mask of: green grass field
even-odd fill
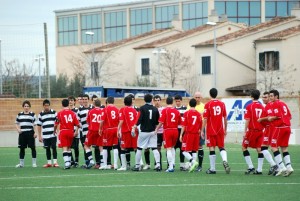
[[[180,172],[177,167],[174,173],[157,172],[150,170],[139,172],[125,171],[127,172],[120,172],[112,170],[80,169],[63,170],[62,168],[41,168],[46,161],[45,152],[42,148],[38,147],[38,168],[31,168],[31,156],[30,149],[26,149],[25,163],[25,167],[20,169],[14,168],[18,161],[18,148],[0,148],[0,200],[6,201],[10,200],[14,201],[19,200],[25,201],[30,200],[40,200],[44,201],[49,200],[111,200],[115,201],[120,200],[138,201],[159,200],[170,200],[174,201],[181,200],[247,200],[298,200],[300,195],[299,191],[300,185],[300,159],[299,155],[300,146],[290,146],[290,151],[293,167],[295,171],[290,177],[280,177],[268,176],[267,173],[269,166],[265,160],[264,166],[263,175],[243,175],[246,169],[246,165],[239,145],[235,144],[228,144],[227,147],[229,164],[232,170],[230,174],[226,174],[221,163],[221,159],[217,150],[217,175],[207,175],[205,172],[209,165],[208,156],[208,150],[205,151],[204,172],[196,173]],[[256,167],[257,161],[257,154],[251,150],[252,159]],[[58,157],[62,166],[62,155],[60,149]],[[165,162],[165,155],[163,159]]]

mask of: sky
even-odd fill
[[[48,35],[49,63],[50,74],[54,75],[56,70],[55,61],[55,15],[53,11],[56,10],[95,6],[106,5],[130,2],[133,0],[48,0],[44,1],[40,0],[27,0],[23,1],[17,0],[0,0],[0,33],[1,47],[0,51],[3,69],[6,61],[10,61],[17,58],[23,64],[30,66],[35,70],[38,71],[39,66],[35,59],[40,54],[44,54],[43,22],[47,23]],[[44,68],[46,62],[42,62],[41,68]]]

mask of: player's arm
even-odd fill
[[[102,120],[100,121],[99,130],[99,135],[101,136],[103,131],[103,127],[104,121]]]
[[[22,132],[19,124],[17,122],[16,124],[16,128],[18,133],[21,134]]]
[[[124,120],[120,120],[118,126],[118,137],[121,138],[121,128],[123,124]]]
[[[159,123],[156,128],[155,131],[155,133],[156,135],[159,129],[162,125],[164,123],[160,122]]]
[[[38,137],[39,141],[42,142],[43,140],[41,133],[41,125],[37,125]]]
[[[244,136],[243,136],[244,138],[247,131],[249,125],[250,119],[245,119],[245,123],[244,132]]]
[[[203,121],[201,131],[201,138],[204,139],[204,129],[206,128],[207,122],[207,118],[204,118]]]
[[[179,139],[181,143],[182,141],[183,134],[185,130],[185,126],[182,126],[180,134],[180,138]]]
[[[265,121],[269,121],[268,118],[268,116],[264,117],[262,117],[257,120],[260,124],[262,122]]]
[[[227,134],[227,119],[228,118],[224,117],[224,127],[225,131],[224,129],[225,133],[224,131],[225,137]]]
[[[36,130],[37,120],[35,115],[34,114],[33,119],[34,117],[33,124],[34,138],[37,138],[38,135],[37,134],[35,131]]]

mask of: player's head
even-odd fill
[[[218,94],[218,92],[216,88],[211,88],[209,92],[209,93],[211,97],[212,98],[216,98]]]
[[[114,97],[111,96],[106,99],[107,104],[114,104]]]
[[[68,107],[69,105],[69,100],[67,99],[63,99],[62,102],[62,106],[64,107]]]
[[[202,96],[200,92],[195,92],[194,96],[195,100],[196,98],[197,104],[200,104]]]
[[[31,106],[31,105],[30,101],[26,100],[24,102],[23,100],[22,107],[23,107],[25,112],[28,112]]]
[[[91,98],[92,102],[94,102],[94,100],[98,98],[97,95],[94,94],[94,96],[93,94]]]
[[[258,100],[260,96],[260,91],[256,89],[254,90],[252,90],[250,95],[251,97],[252,98],[254,99],[252,100]]]
[[[132,98],[132,102],[133,104],[135,100],[135,96],[132,94],[127,95]]]
[[[124,102],[125,106],[131,106],[132,104],[133,99],[132,98],[129,94],[128,97],[127,95],[124,99]]]
[[[274,90],[270,90],[269,94],[270,93],[269,95],[270,101],[274,101],[278,99],[279,99],[279,92],[277,90],[273,89]]]
[[[175,105],[178,107],[180,107],[182,103],[182,96],[178,94],[177,95],[176,94],[174,98],[175,102]]]
[[[159,95],[155,95],[153,98],[154,106],[157,107],[157,108],[161,106],[161,97]]]
[[[147,103],[151,103],[153,96],[150,94],[146,94],[144,97],[144,101]]]
[[[192,98],[189,102],[189,106],[193,108],[196,107],[197,103],[196,99]]]
[[[262,100],[264,104],[267,104],[269,101],[269,92],[264,92],[262,96]]]
[[[168,105],[172,105],[173,103],[173,99],[170,95],[168,98],[167,96],[166,103]]]
[[[89,98],[88,94],[83,94],[82,97],[82,103],[84,107],[88,107],[89,102]]]
[[[70,108],[71,107],[75,106],[75,104],[76,100],[74,96],[70,96],[68,97],[69,103]]]
[[[47,99],[46,98],[43,102],[43,107],[45,112],[46,110],[46,112],[50,110],[50,101]]]
[[[95,99],[93,102],[95,106],[96,107],[100,107],[101,105],[101,101],[99,99]]]
[[[77,100],[78,98],[78,103],[81,105],[83,105],[83,101],[82,100],[83,96],[82,92],[80,95],[79,93]]]

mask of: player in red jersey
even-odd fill
[[[92,154],[91,146],[93,146],[97,145],[98,138],[100,137],[99,134],[99,130],[101,117],[103,114],[103,110],[104,109],[100,108],[101,104],[101,102],[99,99],[95,99],[94,102],[94,106],[96,107],[88,111],[87,117],[88,131],[87,136],[85,140],[84,146],[89,162],[87,166],[87,169],[89,169],[93,166],[95,165]]]
[[[287,105],[283,101],[279,100],[279,92],[276,90],[270,90],[270,100],[273,101],[272,108],[272,114],[268,115],[268,119],[271,123],[274,128],[271,141],[271,146],[274,156],[276,162],[279,168],[279,169],[276,173],[276,177],[282,174],[286,177],[293,173],[293,169],[291,165],[290,155],[288,151],[288,147],[289,139],[291,131],[291,123],[290,121],[292,117],[289,109]],[[280,153],[279,148],[280,146],[283,156],[284,164]]]
[[[71,146],[73,141],[74,135],[74,126],[80,127],[80,125],[76,115],[73,111],[69,109],[69,100],[67,99],[63,99],[62,102],[63,109],[57,114],[57,119],[54,128],[54,132],[55,134],[58,126],[59,124],[60,128],[59,126],[60,131],[59,134],[60,145],[63,149],[63,157],[65,164],[64,170],[65,169],[70,169],[71,163]]]
[[[110,168],[107,164],[107,158],[108,152],[110,152],[113,147],[114,159],[114,169],[118,169],[118,139],[117,132],[119,121],[119,112],[118,108],[114,105],[114,98],[112,97],[108,97],[106,101],[108,105],[107,106],[104,110],[103,118],[101,119],[100,130],[100,135],[103,135],[103,165],[99,169],[103,170],[106,169],[110,169]]]
[[[121,140],[121,159],[122,167],[117,170],[122,171],[126,171],[127,169],[126,153],[129,152],[130,154],[130,149],[134,150],[135,149],[137,148],[137,137],[136,132],[134,129],[132,132],[132,128],[135,124],[137,120],[137,113],[136,109],[132,107],[132,96],[128,96],[124,98],[124,101],[125,107],[122,107],[119,112],[118,136]]]
[[[164,140],[164,147],[166,148],[167,152],[167,158],[169,165],[168,170],[167,168],[166,172],[174,172],[175,160],[175,151],[174,147],[176,144],[178,137],[178,126],[181,122],[181,117],[180,113],[177,109],[173,107],[173,97],[169,97],[166,99],[167,107],[162,110],[162,113],[159,119],[159,123],[155,130],[155,133],[157,133],[159,129],[163,124],[164,128],[163,136]]]
[[[216,99],[218,92],[216,88],[212,88],[209,92],[212,100],[205,104],[203,116],[204,118],[202,127],[201,132],[202,138],[204,138],[204,129],[206,130],[206,134],[207,138],[206,141],[208,148],[209,146],[210,153],[209,157],[210,161],[210,168],[205,172],[208,174],[216,174],[215,162],[216,160],[215,147],[218,146],[223,161],[223,165],[227,174],[231,173],[230,172],[230,168],[228,164],[227,157],[227,153],[224,147],[224,139],[227,134],[227,116],[225,104],[221,101]]]
[[[183,118],[181,131],[180,136],[180,141],[182,142],[182,146],[181,148],[186,159],[190,162],[191,168],[190,167],[190,172],[194,171],[194,170],[198,164],[197,160],[196,162],[196,154],[194,154],[198,151],[199,147],[200,135],[202,124],[202,117],[200,113],[195,109],[197,103],[196,99],[192,98],[189,102],[190,109],[184,113]],[[183,139],[183,134],[185,131],[184,137]],[[193,159],[192,155],[194,155],[195,156]]]
[[[269,162],[270,166],[271,166],[269,170],[268,175],[273,175],[275,171],[276,171],[278,167],[273,159],[271,154],[268,149],[272,137],[271,134],[272,134],[271,129],[270,123],[268,120],[268,116],[266,117],[260,118],[259,117],[258,122],[260,122],[264,125],[263,140],[261,148],[261,152],[262,152],[265,159]],[[268,110],[270,114],[271,112],[272,114],[271,105],[274,103],[270,101],[269,96],[269,92],[264,92],[262,96],[262,100],[265,106],[265,108],[264,108],[267,115],[268,115]]]
[[[266,116],[266,114],[263,106],[258,100],[260,96],[260,94],[259,90],[253,90],[251,93],[252,103],[247,106],[246,108],[244,117],[245,121],[245,134],[243,138],[242,147],[243,154],[246,162],[248,166],[248,168],[245,174],[254,174],[261,175],[262,173],[262,168],[264,157],[262,152],[261,154],[261,147],[263,140],[263,132],[264,126],[257,120]],[[258,167],[256,171],[255,169],[252,162],[249,151],[247,149],[248,147],[256,149],[256,150],[258,154]]]

